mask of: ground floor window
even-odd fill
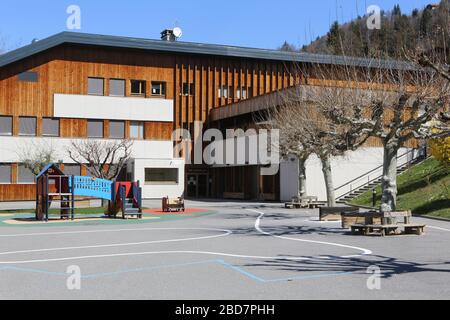
[[[10,184],[11,182],[11,165],[9,164],[0,164],[0,184]]]
[[[64,173],[69,176],[73,176],[71,175],[77,176],[81,176],[81,167],[80,165],[72,164],[65,164],[64,167]]]
[[[178,184],[178,172],[179,172],[178,168],[146,168],[145,171],[145,184]]]
[[[23,165],[19,165],[18,168],[17,182],[20,184],[34,184],[35,182],[35,175],[31,170],[27,168]]]

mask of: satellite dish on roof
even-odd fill
[[[181,38],[183,34],[182,29],[178,27],[176,27],[173,29],[173,33],[176,38]]]

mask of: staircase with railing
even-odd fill
[[[354,179],[335,189],[337,202],[340,203],[347,203],[366,192],[372,190],[376,187],[381,184],[383,176],[383,164]],[[398,156],[397,160],[400,165],[396,168],[399,175],[411,167],[427,159],[425,147],[420,149],[413,149]]]

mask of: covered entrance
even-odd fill
[[[186,193],[188,198],[209,198],[211,194],[211,184],[212,180],[211,180],[207,169],[201,168],[188,168],[186,176]]]

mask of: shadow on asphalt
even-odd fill
[[[376,255],[372,255],[361,258],[345,258],[334,256],[326,256],[330,259],[323,259],[316,257],[310,257],[310,260],[295,261],[284,259],[260,262],[261,263],[253,263],[242,265],[242,267],[255,267],[276,269],[281,271],[296,272],[350,273],[354,273],[367,274],[367,269],[372,266],[376,266],[380,268],[382,278],[390,278],[396,275],[416,273],[427,272],[450,272],[450,261],[446,261],[437,263],[424,263],[405,261],[395,258]],[[285,255],[284,257],[291,257]]]

